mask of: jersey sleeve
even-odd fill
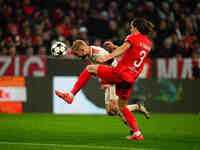
[[[131,46],[132,47],[133,47],[135,43],[135,39],[133,35],[129,35],[125,38],[124,42],[128,42]]]

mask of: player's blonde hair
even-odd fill
[[[88,46],[85,41],[81,40],[76,40],[75,42],[74,40],[72,47],[72,51],[78,51],[81,49],[79,48],[86,47]]]

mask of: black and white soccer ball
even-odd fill
[[[65,56],[67,52],[67,47],[65,43],[58,41],[56,42],[54,42],[51,47],[51,52],[52,56],[60,57],[61,56]]]

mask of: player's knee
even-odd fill
[[[120,111],[118,103],[118,100],[112,99],[114,100],[110,100],[111,106],[111,110],[112,110],[117,113],[118,112]]]
[[[88,72],[91,72],[91,68],[92,70],[91,65],[88,65],[86,68]]]
[[[86,68],[89,73],[95,73],[96,75],[97,71],[98,65],[88,65]]]
[[[111,109],[110,104],[106,104],[106,109],[107,113],[109,116],[113,116],[116,115],[116,112]]]

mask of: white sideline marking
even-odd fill
[[[20,145],[35,146],[41,146],[54,147],[58,147],[73,148],[81,148],[96,149],[113,149],[117,150],[115,149],[126,150],[159,150],[157,149],[152,149],[144,148],[124,147],[117,147],[107,146],[103,146],[87,145],[76,145],[60,144],[50,144],[34,143],[29,143],[13,142],[0,142],[0,145]]]

